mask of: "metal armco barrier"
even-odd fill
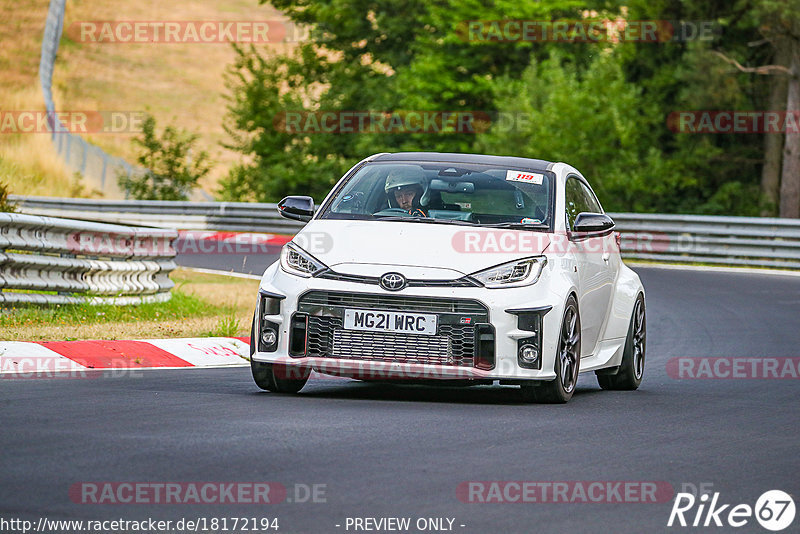
[[[684,215],[610,213],[622,235],[621,247],[624,258],[663,262],[688,262],[793,269],[800,269],[800,219],[788,219]],[[142,224],[179,229],[254,232],[293,234],[304,225],[279,217],[275,204],[263,203],[141,201],[118,201],[13,196],[9,197],[27,213],[64,216],[129,224]]]
[[[302,223],[285,219],[279,215],[275,203],[217,202],[106,200],[39,197],[26,197],[9,195],[9,200],[17,203],[23,212],[38,215],[79,218],[85,220],[131,225],[140,225],[187,230],[206,230],[294,234],[303,227]]]
[[[120,305],[169,300],[172,283],[168,275],[175,268],[173,243],[177,236],[176,230],[155,228],[139,228],[14,213],[0,213],[0,303],[111,303]]]
[[[682,215],[610,213],[621,235],[621,250],[625,258],[664,262],[690,262],[759,267],[774,267],[788,269],[800,269],[800,219]]]

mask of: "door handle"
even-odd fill
[[[608,252],[604,252],[602,256],[602,258],[604,262],[608,262],[610,257],[610,253]]]

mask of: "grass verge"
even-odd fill
[[[170,301],[163,303],[149,303],[136,306],[90,305],[19,306],[0,309],[0,340],[13,341],[52,341],[94,339],[133,339],[248,335],[259,281],[189,271],[177,268],[170,276],[176,284]]]

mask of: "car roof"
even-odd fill
[[[547,171],[551,170],[555,163],[543,160],[517,157],[474,154],[428,152],[399,152],[378,154],[368,159],[376,162],[399,161],[437,162],[493,165],[528,169],[532,170]]]

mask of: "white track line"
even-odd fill
[[[634,267],[640,267],[662,269],[703,271],[714,272],[740,274],[759,274],[783,276],[796,277],[800,277],[800,271],[794,271],[745,267],[700,266],[694,265],[672,264],[661,264],[645,262],[639,262],[632,260],[624,260],[624,264]]]
[[[250,279],[255,280],[261,280],[262,276],[258,275],[239,273],[232,271],[227,271],[210,269],[178,266],[179,269],[200,273],[227,276],[238,278]]]

